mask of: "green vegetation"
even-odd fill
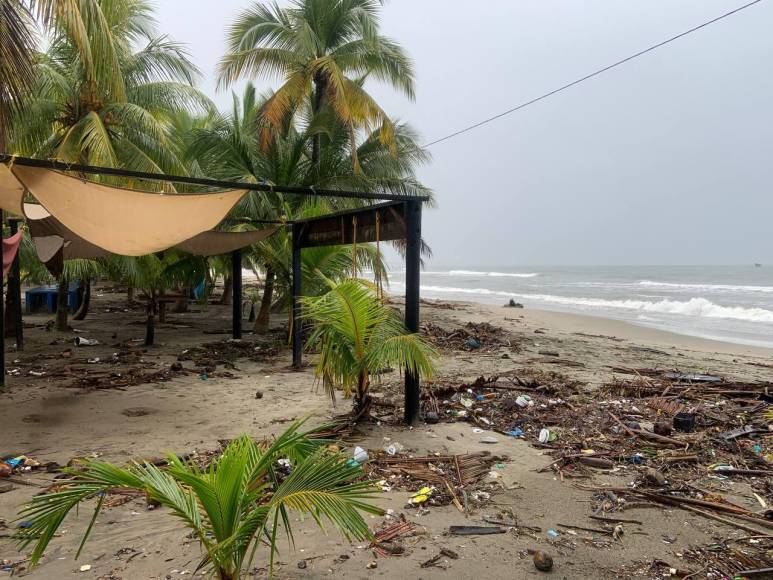
[[[368,394],[371,378],[379,375],[390,367],[410,369],[419,376],[429,379],[434,373],[434,350],[420,335],[407,333],[396,311],[382,304],[372,286],[361,280],[351,279],[337,283],[329,282],[329,291],[320,297],[304,299],[305,317],[315,323],[307,345],[320,348],[320,356],[316,371],[317,376],[334,400],[336,389],[342,389],[346,397],[354,395],[356,414],[361,415],[367,412],[370,400]]]
[[[412,63],[402,48],[379,32],[380,0],[297,0],[282,8],[274,2],[255,2],[237,18],[228,32],[228,50],[219,67],[222,88],[240,79],[281,80],[277,90],[259,90],[250,82],[229,111],[219,111],[196,86],[200,76],[186,49],[158,31],[150,2],[143,0],[0,0],[0,151],[69,162],[260,183],[418,195],[432,194],[416,177],[416,168],[430,160],[410,126],[390,118],[368,92],[370,82],[382,82],[413,98],[414,78]],[[310,515],[320,525],[327,519],[347,538],[365,539],[370,534],[361,514],[380,511],[367,503],[373,491],[344,457],[329,453],[295,425],[272,444],[260,444],[243,435],[204,471],[171,455],[168,469],[146,464],[121,467],[93,460],[68,471],[72,477],[59,492],[37,496],[21,512],[33,525],[21,531],[23,546],[34,545],[31,562],[36,564],[68,514],[87,499],[97,503],[83,541],[88,537],[107,493],[114,489],[136,489],[165,507],[197,536],[205,554],[203,562],[220,579],[235,579],[249,567],[259,543],[266,541],[273,562],[280,525],[292,540],[289,510]],[[301,257],[308,321],[316,323],[308,347],[319,347],[322,355],[316,374],[332,394],[336,388],[353,395],[359,412],[367,412],[369,382],[390,367],[409,368],[424,377],[433,375],[432,349],[417,336],[406,332],[396,312],[384,306],[369,283],[355,279],[367,268],[380,288],[385,281],[386,268],[378,245],[360,243],[353,248],[337,246],[305,249]],[[21,245],[22,279],[29,283],[59,283],[57,329],[67,330],[66,290],[70,281],[83,281],[85,304],[75,318],[87,316],[89,282],[99,278],[127,286],[130,300],[136,289],[147,303],[146,345],[153,344],[156,316],[162,316],[166,292],[185,293],[203,279],[209,289],[221,278],[228,287],[231,264],[222,257],[194,257],[172,250],[150,256],[68,260],[55,278],[39,260],[28,234]],[[244,263],[265,282],[254,331],[266,331],[270,313],[289,309],[291,240],[286,227],[244,251]],[[219,227],[233,232],[258,227],[255,221],[303,218],[360,206],[360,200],[307,199],[274,193],[250,192]],[[152,184],[122,178],[88,176],[109,184],[184,194],[199,191],[193,187]],[[287,475],[277,466],[278,459],[288,459],[292,469]]]
[[[403,49],[380,33],[378,19],[382,2],[374,0],[299,0],[285,7],[269,2],[256,2],[236,18],[228,33],[228,51],[219,67],[222,87],[244,77],[284,80],[277,89],[259,92],[251,82],[229,112],[219,112],[196,87],[199,75],[184,46],[158,32],[149,1],[143,0],[37,0],[30,5],[20,0],[0,0],[0,27],[11,32],[0,65],[0,122],[4,135],[0,135],[0,149],[17,154],[138,170],[288,185],[420,195],[432,194],[416,177],[416,167],[430,160],[410,126],[390,119],[365,90],[370,81],[383,82],[412,97],[414,89],[413,67]],[[140,290],[151,314],[157,311],[156,297],[167,289],[183,293],[205,278],[210,289],[219,278],[230,284],[230,265],[218,256],[176,268],[173,283],[147,284],[161,260],[171,269],[173,259],[192,260],[180,253],[154,258],[104,258],[86,261],[66,260],[63,274],[55,278],[45,270],[28,238],[21,251],[23,279],[35,283],[58,283],[62,294],[57,315],[57,329],[68,328],[63,292],[70,281],[80,280],[87,289],[92,278],[107,278]],[[244,251],[244,264],[258,274],[264,286],[253,331],[266,332],[270,313],[285,309],[290,301],[290,235],[284,231]],[[325,279],[340,280],[369,268],[380,285],[386,281],[382,256],[369,244],[358,244],[356,261],[347,247],[312,248],[303,252],[304,292],[314,296],[327,290]],[[303,200],[295,196],[252,192],[246,196],[220,228],[235,231],[259,227],[249,220],[294,219],[359,206],[359,200]],[[43,24],[48,40],[45,52],[35,52],[34,16]],[[153,184],[114,178],[96,178],[124,186],[145,188]],[[178,192],[194,191],[180,186]]]
[[[204,470],[173,455],[168,456],[169,467],[163,470],[149,463],[120,467],[103,461],[87,461],[80,467],[66,470],[72,477],[55,493],[35,496],[30,504],[23,509],[21,516],[32,524],[22,531],[21,546],[34,545],[30,564],[36,565],[67,515],[85,501],[95,499],[96,507],[81,543],[81,550],[88,538],[107,494],[112,490],[135,490],[145,493],[149,501],[157,502],[193,533],[200,543],[205,555],[199,566],[209,568],[218,580],[238,579],[249,568],[262,539],[268,540],[270,563],[276,554],[280,524],[292,543],[290,511],[311,516],[321,529],[327,520],[348,540],[370,538],[370,531],[360,512],[380,514],[381,510],[368,503],[374,492],[369,483],[360,481],[362,470],[357,466],[350,466],[342,455],[332,453],[299,429],[301,423],[296,423],[272,443],[257,443],[247,436],[242,436],[230,442],[221,455]],[[289,474],[284,474],[279,459],[289,460]]]

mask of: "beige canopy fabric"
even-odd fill
[[[61,250],[63,259],[87,258],[91,259],[109,255],[109,252],[85,240],[67,228],[40,205],[26,203],[24,207],[24,213],[28,218],[27,222],[39,257],[44,263],[49,263]],[[278,228],[265,229],[237,232],[210,231],[199,234],[188,240],[174,246],[174,248],[194,255],[207,256],[226,254],[264,240],[274,234]]]
[[[81,258],[90,259],[107,256],[109,252],[85,240],[70,230],[38,204],[25,203],[23,207],[31,235],[35,244],[38,255],[42,262],[46,263],[50,261],[61,248],[63,252],[63,259],[72,259]]]
[[[145,255],[166,249],[186,241],[216,226],[245,194],[246,190],[236,190],[207,194],[165,194],[144,192],[107,186],[86,181],[47,169],[14,165],[11,170],[18,180],[40,203],[54,217],[76,235],[97,247],[116,254],[131,256]]]
[[[175,248],[194,255],[207,256],[226,254],[259,242],[274,234],[279,228],[268,228],[266,229],[238,232],[209,231],[198,235],[182,243],[175,246]]]
[[[6,164],[0,163],[0,209],[17,215],[22,217],[22,203],[24,192],[24,188],[15,177],[12,173],[10,169]]]

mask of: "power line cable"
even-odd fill
[[[514,107],[445,136],[426,143],[422,147],[427,148],[473,130],[549,97],[583,82],[668,44],[706,27],[761,2],[763,0],[754,0],[746,4],[674,36],[598,70]]]

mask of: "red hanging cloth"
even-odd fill
[[[23,232],[20,231],[10,237],[2,240],[3,264],[3,276],[7,276],[10,271],[11,267],[19,249],[22,238]]]

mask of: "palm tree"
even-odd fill
[[[59,0],[60,3],[76,3],[80,8],[81,27],[85,27],[88,38],[85,44],[78,34],[79,27],[71,23],[58,8],[54,13],[52,37],[48,49],[37,57],[33,95],[25,111],[15,119],[15,152],[73,162],[153,172],[185,173],[185,168],[172,136],[172,115],[180,109],[207,110],[212,108],[211,102],[192,85],[199,74],[183,46],[157,34],[150,4],[144,0]]]
[[[17,153],[72,162],[153,172],[184,174],[187,168],[180,158],[180,150],[174,137],[174,119],[177,112],[184,109],[207,111],[213,108],[211,102],[192,85],[199,74],[183,46],[157,34],[150,4],[144,0],[39,0],[33,3],[40,17],[51,29],[51,39],[46,52],[35,56],[33,89],[22,110],[17,111],[13,120],[11,148]],[[66,293],[69,277],[59,280],[57,319],[59,328],[67,328]],[[136,185],[124,179],[102,178],[124,186]],[[173,189],[170,184],[163,184],[164,189]]]
[[[168,250],[161,253],[137,257],[115,256],[100,259],[104,270],[111,279],[120,281],[129,287],[141,290],[146,303],[146,321],[145,346],[152,346],[155,341],[155,322],[157,314],[161,322],[164,322],[164,294],[168,289],[178,287],[189,288],[204,277],[208,266],[206,257],[190,256],[175,250]]]
[[[282,78],[282,84],[261,108],[261,120],[275,130],[282,130],[297,112],[310,108],[309,118],[326,111],[344,127],[351,139],[354,154],[355,133],[362,128],[378,129],[382,143],[393,145],[394,127],[389,118],[363,86],[366,78],[370,77],[389,84],[413,99],[414,93],[414,75],[412,61],[398,44],[379,33],[379,12],[384,0],[295,0],[285,9],[275,2],[257,2],[239,15],[228,32],[228,52],[223,58],[219,67],[220,85],[227,86],[243,77],[273,76]],[[323,132],[314,132],[311,156],[312,165],[318,168],[323,148]],[[264,146],[276,134],[266,130],[262,134]]]
[[[416,167],[429,160],[429,155],[419,147],[416,135],[410,127],[401,123],[395,125],[395,148],[382,144],[377,131],[364,137],[354,153],[359,161],[359,171],[353,168],[349,131],[333,118],[321,114],[301,128],[294,123],[277,132],[267,147],[261,146],[258,118],[272,95],[259,96],[252,84],[248,84],[240,101],[235,95],[232,112],[228,115],[217,114],[190,130],[186,162],[202,174],[221,179],[303,186],[316,185],[331,189],[356,189],[413,195],[431,194],[430,190],[421,184],[415,174]],[[275,289],[281,293],[279,303],[286,304],[289,298],[290,278],[290,239],[285,230],[245,252],[245,262],[264,272],[264,291],[255,325],[255,331],[267,330],[269,313]],[[247,228],[249,220],[256,220],[310,217],[357,205],[357,200],[303,201],[297,197],[253,192],[247,195],[232,213],[228,227]],[[316,248],[303,251],[304,293],[311,294],[324,292],[328,286],[313,275],[318,269],[328,277],[338,279],[351,273],[351,250],[344,248]],[[368,245],[360,244],[358,262],[364,268],[372,268],[381,280],[386,274],[380,254]],[[313,137],[319,130],[325,132],[326,140],[316,171],[311,163]]]
[[[383,304],[370,284],[358,279],[348,279],[338,283],[329,282],[329,291],[320,297],[308,297],[303,300],[305,318],[313,322],[314,326],[307,343],[307,348],[319,348],[320,355],[315,374],[334,400],[335,390],[341,388],[346,396],[354,395],[356,416],[360,417],[367,413],[370,400],[368,393],[371,377],[380,375],[388,367],[407,368],[420,377],[431,378],[435,371],[433,360],[436,351],[419,335],[408,333],[402,323],[397,312]]]
[[[0,0],[0,60],[0,152],[6,151],[9,130],[14,115],[20,111],[33,83],[33,71],[36,39],[33,30],[33,18],[26,5],[19,0]]]
[[[144,492],[150,500],[160,503],[198,539],[205,553],[200,567],[209,567],[218,580],[232,580],[240,577],[249,568],[258,544],[265,538],[269,546],[271,564],[276,553],[278,528],[281,523],[292,542],[290,509],[311,516],[322,529],[325,518],[348,539],[362,540],[370,537],[370,531],[360,512],[379,514],[383,511],[367,502],[375,493],[369,482],[361,481],[362,469],[349,464],[343,455],[331,453],[307,434],[299,431],[300,423],[296,423],[271,444],[257,443],[248,436],[242,436],[230,442],[221,456],[204,469],[173,455],[168,456],[169,468],[163,470],[150,463],[132,465],[124,468],[100,461],[86,461],[81,467],[66,470],[72,477],[55,493],[35,496],[31,504],[22,509],[22,517],[32,524],[20,533],[22,547],[34,543],[30,565],[36,565],[67,515],[87,499],[98,498],[95,511],[81,543],[81,550],[90,533],[107,495],[112,490],[130,489]],[[292,467],[286,477],[277,468],[278,459],[288,459]]]

